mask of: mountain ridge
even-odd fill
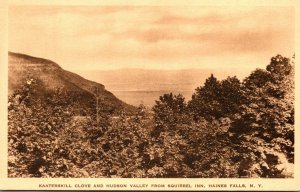
[[[131,111],[135,108],[132,106],[127,104],[119,99],[110,92],[106,90],[103,84],[88,80],[75,73],[65,70],[56,63],[50,60],[19,53],[9,52],[8,53],[9,60],[8,65],[8,74],[9,78],[8,85],[8,91],[9,95],[13,94],[17,90],[21,88],[26,80],[31,78],[39,80],[42,84],[39,88],[39,96],[43,96],[45,94],[55,90],[59,89],[63,90],[67,92],[72,92],[80,95],[78,101],[86,104],[82,107],[87,107],[88,101],[92,101],[95,96],[95,91],[98,87],[99,96],[102,100],[102,102],[109,106],[117,111],[124,110],[122,109]]]

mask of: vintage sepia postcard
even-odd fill
[[[81,0],[61,1],[11,0],[1,4],[1,55],[0,178],[0,190],[105,190],[228,191],[300,190],[299,159],[299,136],[297,122],[299,102],[299,71],[297,66],[299,38],[298,1],[159,1],[85,1]]]

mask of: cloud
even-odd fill
[[[98,63],[109,63],[121,67],[135,66],[140,64],[161,67],[162,63],[177,66],[194,67],[198,61],[207,61],[212,60],[216,67],[232,63],[237,60],[249,64],[249,59],[255,61],[260,57],[261,61],[266,58],[278,53],[294,53],[294,13],[292,8],[286,7],[177,7],[149,7],[115,6],[99,7],[77,6],[59,7],[35,6],[11,7],[9,13],[9,50],[26,53],[55,60],[68,67],[83,67],[87,65],[102,66]],[[220,65],[216,64],[219,57]]]

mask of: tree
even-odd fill
[[[164,94],[164,95],[159,97],[159,99],[156,103],[153,108],[154,113],[155,127],[160,128],[158,129],[170,128],[175,127],[175,125],[184,123],[188,120],[183,116],[186,114],[186,104],[185,99],[181,94],[177,95],[173,95],[172,93],[168,94]]]
[[[230,117],[237,113],[239,110],[240,105],[244,102],[245,98],[242,92],[241,83],[239,79],[235,76],[233,77],[229,77],[226,79],[221,81],[220,85],[220,89],[218,98],[221,108],[222,117]]]
[[[193,114],[195,120],[199,120],[202,116],[203,117],[208,120],[217,119],[223,117],[229,117],[235,114],[239,109],[239,107],[243,100],[243,95],[241,89],[241,84],[238,78],[234,77],[228,77],[226,80],[218,81],[212,74],[205,82],[204,86],[196,88],[196,92],[192,95],[192,99],[188,104],[189,109]]]
[[[110,107],[112,106],[108,106],[108,103],[105,103],[103,96],[101,96],[100,90],[98,86],[96,87],[94,87],[94,91],[93,95],[95,100],[94,100],[93,104],[94,108],[93,110],[94,114],[92,114],[92,117],[95,118],[95,122],[93,124],[94,126],[91,131],[94,134],[92,134],[95,139],[100,136],[107,130],[110,125],[110,115],[112,114],[113,108]]]
[[[9,177],[26,177],[30,176],[37,177],[54,176],[60,165],[57,164],[58,156],[56,156],[59,152],[55,152],[54,147],[59,133],[65,125],[69,123],[71,114],[71,103],[72,103],[68,94],[60,90],[55,90],[48,94],[41,96],[36,93],[39,86],[42,86],[41,82],[32,79],[28,79],[21,88],[14,93],[9,99],[8,117],[9,145]]]
[[[287,58],[278,55],[272,58],[270,64],[265,68],[268,70],[257,69],[248,77],[243,81],[243,93],[247,99],[240,107],[240,111],[236,116],[229,131],[234,134],[232,138],[243,159],[240,163],[249,165],[249,169],[256,167],[253,173],[264,177],[283,177],[286,173],[288,168],[277,167],[284,162],[293,162],[294,128],[294,82],[293,65],[291,61]],[[241,163],[247,160],[247,163]]]
[[[189,109],[193,114],[194,120],[199,120],[202,116],[206,119],[218,118],[222,116],[220,103],[219,102],[220,86],[220,82],[211,74],[212,75],[208,78],[207,78],[204,84],[205,85],[201,87],[197,87],[195,91],[196,91],[192,96],[191,100],[188,104]]]

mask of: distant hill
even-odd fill
[[[142,103],[148,106],[152,106],[161,94],[172,92],[176,94],[181,93],[189,101],[196,87],[202,86],[205,81],[212,73],[219,79],[224,79],[230,76],[236,76],[241,80],[249,74],[249,70],[235,68],[235,69],[194,69],[172,70],[137,69],[134,68],[130,69],[125,69],[102,71],[76,71],[76,73],[91,80],[104,83],[107,88],[119,98],[128,103],[134,105],[138,105]]]
[[[136,109],[132,106],[127,104],[120,100],[116,97],[110,92],[105,89],[104,85],[93,81],[88,80],[74,73],[67,71],[63,69],[57,64],[53,61],[41,58],[33,57],[28,55],[10,52],[8,54],[9,58],[8,83],[8,94],[11,95],[15,90],[19,89],[23,86],[27,79],[33,78],[42,83],[38,90],[38,96],[42,97],[51,91],[59,89],[71,93],[75,96],[74,100],[79,103],[81,107],[90,107],[91,101],[95,101],[95,99],[93,94],[98,86],[99,94],[102,104],[111,108],[116,112],[122,110],[133,111]]]

